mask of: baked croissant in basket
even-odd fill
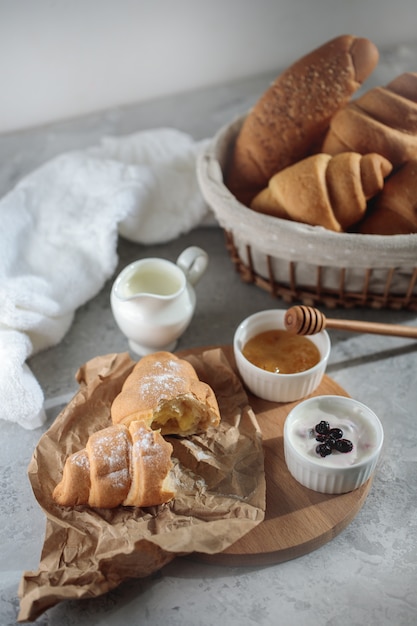
[[[392,167],[388,160],[377,154],[368,154],[363,156],[357,153],[347,152],[333,157],[327,154],[318,154],[307,158],[279,172],[269,180],[268,187],[261,191],[252,201],[251,208],[259,212],[312,225],[318,225],[337,232],[345,231],[361,220],[365,213],[368,200],[380,192],[384,185],[384,179],[390,174]]]
[[[217,427],[220,422],[220,415],[216,396],[210,386],[200,381],[194,368],[189,362],[168,352],[161,351],[142,357],[124,383],[121,391],[112,403],[111,414],[113,423],[129,424],[133,420],[143,419],[153,428],[160,429],[163,435],[174,434],[185,436],[206,431],[211,426]]]
[[[376,199],[361,225],[359,231],[365,234],[374,234],[385,235],[417,233],[417,158],[407,162],[392,174],[386,182],[383,191]]]
[[[160,432],[151,430],[145,422],[133,421],[128,427],[121,425],[114,425],[96,432],[89,437],[85,448],[68,457],[64,467],[62,480],[53,490],[53,499],[62,506],[73,506],[87,504],[92,507],[113,508],[119,505],[141,507],[155,506],[171,500],[175,495],[175,488],[170,475],[171,463],[172,445],[161,436]]]
[[[248,114],[240,130],[227,167],[225,182],[230,191],[247,206],[256,194],[264,187],[275,173],[319,150],[333,114],[346,104],[377,65],[379,54],[376,47],[370,40],[349,35],[342,35],[329,41],[299,59],[278,76]]]
[[[330,123],[330,127],[320,151],[334,155],[346,151],[354,151],[363,154],[371,152],[375,152],[384,156],[390,161],[394,169],[411,158],[417,158],[417,73],[404,73],[384,87],[376,87],[368,91],[361,97],[351,102],[335,114]]]

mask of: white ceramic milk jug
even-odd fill
[[[144,258],[136,261],[125,267],[115,280],[111,292],[111,308],[118,327],[127,338],[132,351],[140,355],[144,355],[159,350],[173,351],[178,339],[189,325],[195,310],[196,298],[193,287],[205,272],[208,262],[208,255],[202,248],[191,246],[182,252],[175,263],[161,258]]]

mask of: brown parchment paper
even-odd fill
[[[119,507],[115,509],[94,509],[84,506],[65,508],[54,504],[51,494],[62,475],[63,466],[68,455],[84,447],[90,434],[111,424],[110,406],[134,364],[128,354],[114,354],[94,358],[79,369],[77,379],[80,385],[79,391],[40,440],[28,468],[28,474],[36,498],[47,516],[45,537],[38,571],[24,571],[19,587],[20,607],[18,621],[33,621],[47,609],[63,600],[98,596],[114,588],[127,578],[148,576],[178,556],[195,552],[213,554],[222,551],[239,539],[265,518],[265,477],[261,432],[242,385],[220,347],[183,356],[192,363],[201,379],[211,385],[217,396],[222,419],[220,426],[202,435],[185,438],[168,437],[173,446],[174,474],[177,485],[177,496],[172,502],[152,508]]]

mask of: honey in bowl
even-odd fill
[[[274,329],[259,333],[246,342],[242,350],[242,352],[246,359],[256,366],[264,370],[281,374],[291,374],[305,371],[315,366],[321,359],[320,353],[316,345],[309,339],[305,337],[292,334],[285,330]]]

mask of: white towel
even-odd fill
[[[205,141],[196,142],[189,136],[177,130],[167,128],[145,131],[121,138],[105,138],[100,145],[87,150],[64,154],[50,161],[20,181],[15,188],[0,200],[0,417],[31,429],[40,426],[45,420],[43,391],[25,362],[30,356],[61,341],[71,325],[75,310],[99,292],[107,279],[111,277],[117,265],[117,241],[119,233],[133,241],[145,244],[168,241],[204,222],[211,214],[199,191],[195,169],[197,152],[205,146]]]

